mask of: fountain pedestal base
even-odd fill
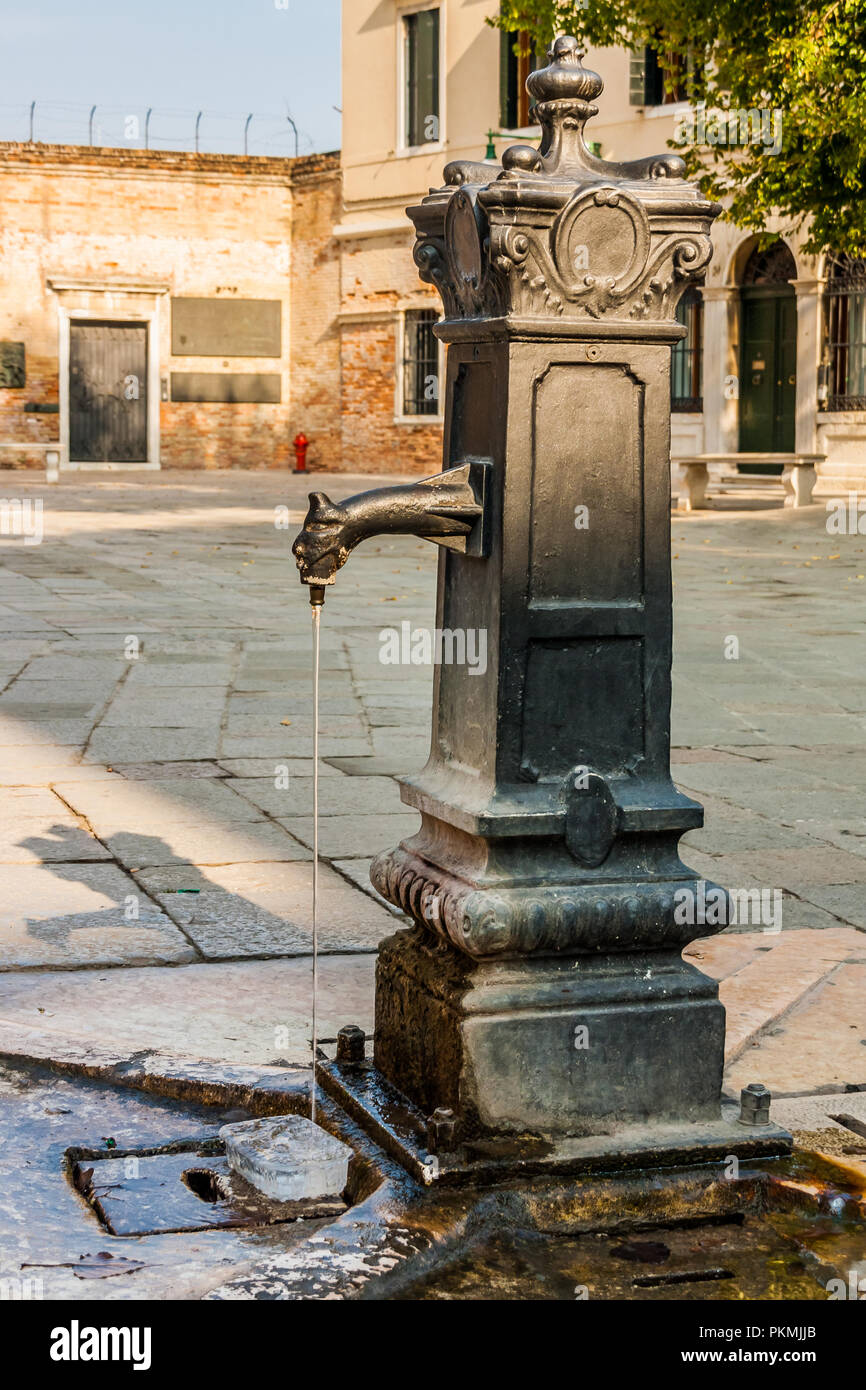
[[[427,1115],[442,1106],[454,1112],[458,1143],[490,1137],[542,1135],[546,1138],[612,1135],[634,1126],[717,1120],[722,1079],[725,1018],[716,983],[682,960],[677,951],[473,960],[416,929],[392,935],[380,948],[376,993],[375,1062],[378,1072]]]
[[[427,1117],[384,1079],[370,1061],[357,1064],[319,1063],[316,1073],[321,1086],[376,1144],[398,1161],[413,1178],[426,1185],[493,1187],[503,1182],[540,1175],[553,1178],[639,1172],[696,1164],[715,1164],[724,1169],[723,1176],[736,1177],[731,1158],[746,1162],[788,1155],[792,1147],[792,1136],[774,1125],[750,1128],[738,1123],[739,1106],[729,1102],[719,1107],[715,1119],[689,1124],[646,1124],[625,1127],[614,1134],[547,1140],[531,1135],[482,1139],[460,1145],[454,1151],[429,1152]]]
[[[682,961],[677,951],[476,961],[464,956],[418,928],[398,932],[382,944],[377,971],[374,1061],[321,1066],[322,1085],[420,1180],[485,1181],[527,1171],[577,1172],[781,1154],[790,1151],[791,1136],[772,1125],[747,1127],[739,1123],[737,1105],[720,1105],[724,1041],[724,1011],[715,982]],[[428,1120],[437,1109],[453,1112],[447,1150],[432,1136]]]

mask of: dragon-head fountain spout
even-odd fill
[[[481,460],[468,460],[442,473],[410,484],[374,489],[335,503],[323,491],[309,494],[309,508],[303,527],[292,546],[302,582],[310,587],[312,604],[323,603],[325,588],[333,584],[337,573],[359,542],[374,536],[388,534],[414,535],[469,554],[484,554],[484,509],[486,463]]]

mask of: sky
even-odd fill
[[[94,143],[144,147],[145,111],[151,106],[150,146],[159,149],[194,149],[196,115],[201,109],[200,150],[243,152],[245,117],[254,112],[249,129],[250,154],[292,155],[295,139],[286,117],[291,116],[299,129],[298,153],[339,149],[340,141],[340,0],[127,0],[0,0],[0,140],[28,139],[31,103],[35,100],[34,139],[56,143],[88,143],[90,109],[95,104]]]

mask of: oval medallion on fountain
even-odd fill
[[[484,264],[484,245],[487,234],[486,216],[477,201],[476,190],[462,188],[451,197],[445,217],[445,236],[446,254],[458,298],[466,311],[476,312],[480,303]]]
[[[596,312],[603,312],[613,301],[622,302],[640,281],[646,267],[651,241],[648,218],[640,203],[617,189],[607,186],[577,193],[563,210],[553,227],[551,237],[556,268],[569,297],[585,298]]]

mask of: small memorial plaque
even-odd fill
[[[25,344],[21,342],[15,342],[6,341],[0,343],[0,388],[23,388],[26,383],[25,354]]]
[[[277,358],[281,356],[281,318],[282,306],[280,300],[223,300],[212,298],[179,297],[172,300],[172,356],[207,356]]]

